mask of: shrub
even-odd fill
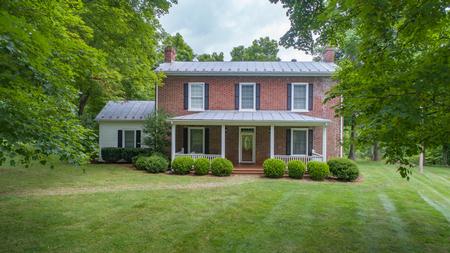
[[[325,179],[329,174],[329,168],[326,162],[312,161],[307,164],[307,166],[308,172],[312,180],[321,181]]]
[[[279,159],[275,159],[271,158],[272,159],[266,159],[263,164],[264,174],[266,177],[273,178],[280,178],[284,176],[286,166],[284,162],[283,161]]]
[[[337,177],[337,179],[345,181],[353,181],[358,178],[359,174],[359,170],[356,164],[356,163],[349,159],[345,158],[332,158],[334,159],[330,159],[327,163],[332,174]]]
[[[233,170],[233,166],[232,162],[224,158],[216,158],[212,160],[211,165],[211,171],[213,175],[218,176],[230,176]]]
[[[122,148],[122,156],[121,158],[127,162],[132,162],[132,158],[139,155],[150,155],[150,150],[146,148]]]
[[[194,165],[194,173],[197,175],[204,175],[208,174],[210,167],[210,161],[206,158],[199,158],[195,160]]]
[[[101,156],[104,161],[111,162],[116,162],[122,159],[122,148],[110,147],[106,147],[101,149]]]
[[[136,161],[136,168],[140,169],[141,170],[146,170],[147,172],[154,173],[165,172],[167,169],[169,164],[167,160],[163,157],[157,155],[153,155],[149,157],[145,156],[140,156]]]
[[[174,173],[182,175],[190,173],[194,164],[194,159],[188,156],[179,156],[174,159],[172,163],[172,168]]]
[[[137,160],[141,157],[145,157],[145,155],[141,154],[140,155],[134,156],[132,159],[132,163],[137,169],[136,164]]]
[[[289,161],[287,166],[288,168],[288,173],[289,177],[298,179],[302,178],[304,174],[306,169],[306,165],[301,161],[295,160],[291,160],[293,161]]]

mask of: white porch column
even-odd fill
[[[323,161],[326,162],[327,160],[327,127],[325,124],[322,129],[323,129],[322,146],[322,151]]]
[[[171,130],[171,160],[173,161],[175,159],[176,147],[176,125],[172,123]]]
[[[225,125],[221,125],[221,157],[224,158],[225,158],[225,147],[226,149],[225,141],[226,143],[225,136]]]
[[[271,125],[270,128],[270,157],[273,158],[274,156],[274,125]]]

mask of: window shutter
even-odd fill
[[[239,83],[236,83],[235,86],[235,110],[239,110]]]
[[[136,142],[135,144],[136,148],[140,148],[141,146],[141,130],[136,130]]]
[[[188,95],[189,91],[189,88],[188,83],[184,83],[184,109],[187,110],[188,110],[188,105],[189,93]]]
[[[204,100],[205,100],[204,102],[205,108],[203,109],[208,110],[209,110],[209,85],[210,84],[206,83],[204,85]]]
[[[256,110],[260,110],[260,84],[258,83],[256,83],[256,99],[255,97],[256,101]]]
[[[118,130],[118,142],[117,147],[121,148],[122,147],[123,147],[122,143],[123,139],[123,132],[122,130]]]
[[[210,152],[209,150],[210,130],[209,128],[205,128],[204,132],[205,136],[204,135],[205,141],[204,146],[205,144],[204,151],[205,149],[205,154],[209,154]]]
[[[292,103],[291,104],[292,98],[292,90],[291,86],[292,87],[291,83],[288,83],[287,86],[287,110],[291,110],[291,105]]]
[[[286,130],[286,155],[290,155],[291,153],[291,129],[289,128],[287,129]]]
[[[187,153],[188,151],[188,128],[183,128],[183,145],[184,153]]]
[[[314,84],[310,83],[308,89],[309,94],[308,95],[308,101],[309,103],[308,108],[311,112],[313,109],[313,85]]]
[[[314,138],[313,129],[308,129],[308,155],[312,156],[313,145],[314,141],[313,140]]]

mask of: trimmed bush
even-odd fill
[[[264,174],[266,177],[273,178],[280,178],[284,176],[286,166],[284,162],[282,160],[278,159],[270,158],[272,159],[266,159],[263,164]]]
[[[308,172],[310,176],[311,179],[317,181],[321,181],[325,179],[329,174],[330,173],[329,170],[328,164],[324,162],[314,161],[312,161],[307,164],[307,166]]]
[[[231,161],[224,158],[216,158],[212,160],[211,165],[211,171],[213,175],[218,176],[230,176],[233,170],[233,165]]]
[[[327,163],[329,167],[330,171],[338,180],[349,181],[353,181],[357,179],[359,175],[359,170],[355,162],[349,159],[345,158],[331,158]]]
[[[137,169],[136,164],[137,160],[142,157],[145,157],[145,155],[141,154],[140,155],[134,156],[132,159],[132,163]]]
[[[190,173],[194,164],[194,159],[188,156],[179,156],[174,159],[172,163],[172,169],[175,174],[184,175]]]
[[[146,161],[146,166],[145,170],[148,172],[153,173],[165,172],[167,170],[169,163],[164,157],[157,155],[153,155],[149,157],[148,157]]]
[[[208,174],[210,167],[210,161],[206,158],[199,158],[194,161],[194,171],[195,175],[204,175]]]
[[[297,179],[303,178],[303,176],[306,170],[306,165],[301,161],[295,160],[291,160],[293,161],[289,161],[287,166],[288,168],[288,173],[289,177]]]
[[[117,162],[121,160],[123,160],[127,162],[131,162],[133,161],[133,157],[135,157],[139,155],[149,155],[150,153],[150,149],[146,148],[125,148],[109,147],[105,147],[107,148],[102,148],[101,151],[102,159],[108,162]]]

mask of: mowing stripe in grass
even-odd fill
[[[416,180],[413,182],[420,184],[422,186],[421,191],[426,190],[432,193],[437,196],[445,202],[447,203],[443,205],[450,205],[450,199],[448,198],[443,194],[434,188],[432,187],[427,183],[425,183],[420,180]]]
[[[446,207],[440,204],[439,202],[435,201],[434,201],[426,195],[420,191],[418,191],[418,192],[422,199],[432,207],[439,212],[446,218],[449,223],[450,221],[450,210]]]

